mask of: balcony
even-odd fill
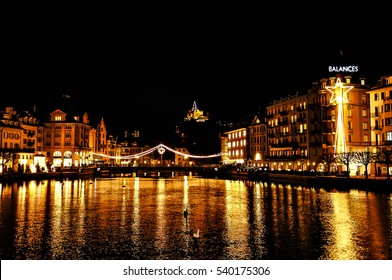
[[[381,114],[378,112],[374,112],[372,113],[371,114],[371,118],[376,118],[381,117]]]
[[[377,141],[379,142],[375,141],[371,142],[371,146],[392,146],[392,140],[388,141]]]
[[[28,141],[27,144],[28,147],[31,147],[35,145],[35,141]]]

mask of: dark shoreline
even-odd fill
[[[295,183],[302,186],[307,186],[319,188],[323,188],[329,190],[343,191],[358,190],[377,192],[392,193],[392,181],[387,179],[361,178],[348,178],[344,177],[324,176],[306,176],[294,175],[278,174],[273,176],[272,177],[270,173],[269,180],[276,183],[288,183],[292,184]]]
[[[388,180],[383,178],[351,178],[331,176],[310,176],[294,174],[271,173],[267,172],[258,173],[248,172],[220,172],[208,173],[198,174],[200,177],[221,179],[234,180],[242,180],[286,184],[318,188],[323,188],[327,190],[345,191],[349,191],[354,189],[366,191],[377,192],[392,193],[392,180]],[[95,168],[88,168],[80,170],[68,170],[57,172],[35,173],[10,173],[0,174],[0,183],[8,183],[33,180],[41,181],[51,179],[61,180],[68,179],[80,179],[101,177],[99,173],[97,173]]]
[[[289,184],[296,186],[302,186],[318,188],[322,188],[328,190],[344,191],[359,190],[375,192],[392,193],[392,181],[385,178],[380,178],[350,177],[350,178],[338,176],[323,176],[315,174],[313,175],[307,175],[272,172],[240,172],[232,171],[223,178],[228,179],[238,179],[271,183]]]
[[[59,180],[68,179],[91,178],[96,177],[95,168],[87,168],[80,171],[78,170],[67,170],[55,172],[50,172],[28,173],[4,173],[0,174],[0,183],[5,182],[26,181],[33,180],[37,180],[42,181],[40,180],[55,179]]]

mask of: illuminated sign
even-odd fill
[[[329,66],[328,68],[329,72],[357,72],[359,71],[359,67],[357,66]]]

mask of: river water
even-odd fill
[[[376,193],[354,190],[347,192],[332,191],[321,187],[305,187],[289,184],[267,183],[239,180],[208,179],[189,176],[167,178],[150,178],[128,177],[69,180],[61,181],[57,180],[31,181],[8,184],[1,184],[0,225],[0,259],[21,260],[99,260],[103,259],[124,260],[318,260],[392,260],[392,199],[390,193]],[[184,215],[185,209],[189,215]],[[198,230],[200,235],[195,237]]]

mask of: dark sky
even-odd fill
[[[164,131],[173,129],[175,123],[182,120],[187,110],[191,108],[193,101],[214,120],[234,120],[268,105],[270,101],[298,92],[303,93],[316,81],[328,76],[327,67],[334,64],[357,65],[361,68],[357,76],[366,77],[370,84],[376,82],[380,76],[391,73],[392,62],[388,32],[389,25],[387,9],[379,6],[370,7],[368,3],[342,6],[339,2],[314,2],[309,6],[296,2],[288,5],[281,2],[254,6],[243,4],[198,6],[194,3],[176,5],[149,3],[144,7],[108,2],[60,1],[53,3],[12,4],[5,12],[2,36],[0,100],[1,107],[12,106],[30,110],[32,104],[37,104],[37,109],[52,111],[55,99],[64,94],[69,94],[77,107],[89,114],[92,121],[103,117],[113,131],[132,128]]]

